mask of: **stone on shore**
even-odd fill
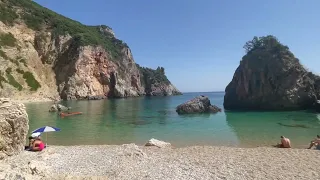
[[[26,143],[26,136],[28,132],[29,128],[28,121],[29,123],[28,116],[24,104],[14,102],[9,99],[5,98],[0,98],[0,159],[4,158],[5,156],[9,156],[17,154],[23,150]]]
[[[221,112],[221,108],[218,107],[214,105],[211,105],[211,103],[208,97],[202,95],[197,97],[177,106],[176,111],[179,114],[183,114],[202,113],[214,113]]]
[[[146,146],[155,146],[160,148],[171,147],[171,144],[167,142],[161,141],[153,138],[149,140],[145,145]]]

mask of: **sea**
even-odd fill
[[[206,145],[217,146],[252,147],[271,146],[280,143],[280,135],[290,138],[293,147],[298,148],[307,148],[309,144],[320,132],[320,114],[308,111],[274,112],[242,112],[224,111],[214,114],[204,114],[178,115],[175,110],[178,105],[187,101],[199,95],[204,95],[209,97],[211,103],[223,108],[224,92],[201,92],[197,93],[184,93],[183,95],[162,97],[138,97],[121,99],[69,101],[63,101],[60,103],[73,109],[71,111],[83,112],[82,114],[62,118],[55,112],[48,111],[53,102],[25,103],[29,119],[29,136],[33,130],[43,126],[51,126],[60,128],[60,131],[54,132],[43,133],[42,137],[48,145],[62,145],[66,146],[77,145],[116,145],[132,143],[139,145],[144,145],[149,139],[153,138],[171,143],[174,147],[201,146]]]

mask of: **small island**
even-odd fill
[[[246,55],[242,57],[239,67],[235,71],[232,81],[228,85],[225,90],[224,103],[224,109],[229,110],[294,110],[313,109],[316,102],[320,95],[320,77],[307,70],[301,65],[299,61],[289,49],[289,47],[280,43],[276,37],[269,34],[268,36],[256,37],[246,43],[244,47],[246,51]]]
[[[201,96],[196,97],[176,107],[176,112],[179,114],[187,114],[206,113],[214,113],[221,112],[221,108],[218,107],[214,105],[211,105],[211,103],[208,97],[206,96],[201,95]]]

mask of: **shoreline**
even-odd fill
[[[19,173],[27,179],[85,179],[89,178],[114,179],[315,179],[320,178],[320,169],[317,158],[320,151],[304,149],[287,149],[264,147],[247,148],[216,146],[193,146],[177,148],[173,147],[164,147],[160,148],[152,146],[140,146],[133,144],[113,145],[89,145],[67,146],[48,146],[43,152],[35,152],[23,151],[18,155],[9,157],[0,161],[0,178],[2,173]],[[34,174],[29,174],[32,170]]]
[[[34,103],[49,102],[54,102],[56,101],[49,98],[41,98],[25,99],[12,99],[10,98],[11,101],[16,103],[20,103],[24,104],[29,103]]]

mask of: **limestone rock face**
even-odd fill
[[[176,95],[180,95],[182,94],[176,87],[171,84],[167,85],[168,84],[154,84],[152,85],[150,90],[146,90],[146,94],[149,96],[167,96]]]
[[[197,97],[177,106],[176,111],[179,114],[185,114],[202,113],[206,113],[210,112],[215,113],[219,112],[222,110],[220,108],[214,105],[211,105],[211,103],[208,97],[206,96],[199,96]]]
[[[29,122],[27,113],[26,112],[24,104],[15,103],[9,100],[10,99],[0,98],[0,159],[7,155],[9,156],[17,154],[23,150],[26,143],[26,138],[29,128],[28,122]]]
[[[110,27],[104,25],[94,26],[87,26],[74,21],[52,12],[31,1],[9,1],[5,0],[0,5],[5,11],[18,10],[13,12],[15,19],[10,23],[4,20],[0,21],[0,38],[7,38],[6,44],[1,44],[0,51],[0,97],[11,97],[15,99],[22,100],[31,98],[59,100],[61,99],[65,100],[84,99],[92,100],[108,98],[119,98],[149,95],[175,95],[178,90],[170,83],[156,82],[148,83],[148,88],[140,79],[151,79],[143,74],[136,64],[131,51],[127,44],[116,38],[114,33]],[[26,13],[35,15],[28,20],[24,19]],[[29,24],[33,20],[39,20],[39,23]],[[166,77],[162,73],[161,78]]]
[[[242,59],[239,66],[236,70],[232,80],[225,89],[224,104],[224,108],[227,110],[297,110],[311,108],[319,97],[319,87],[317,83],[319,77],[309,72],[300,64],[298,59],[290,52],[288,47],[283,45],[273,36],[267,36],[259,39],[255,39],[248,44],[252,47]]]

